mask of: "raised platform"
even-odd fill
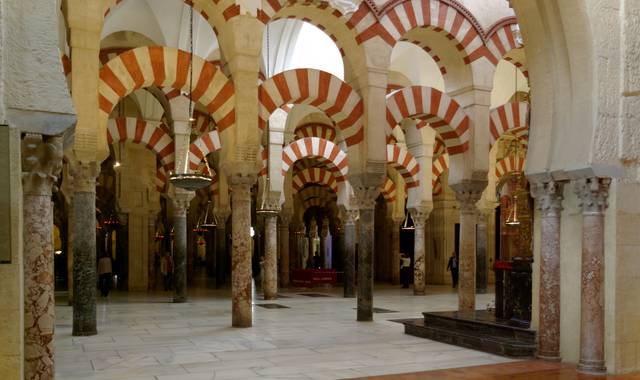
[[[519,358],[534,357],[536,348],[536,332],[530,329],[514,326],[510,321],[497,319],[492,313],[485,311],[478,311],[470,313],[444,312],[423,313],[424,318],[401,320],[405,327],[405,333],[411,335],[490,353],[508,357]]]

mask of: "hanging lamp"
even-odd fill
[[[184,173],[174,173],[170,174],[169,179],[174,186],[190,191],[194,191],[205,187],[211,184],[212,180],[210,176],[200,173],[188,173],[189,153],[187,149],[185,160]],[[190,122],[195,121],[192,115],[193,107],[192,95],[193,87],[193,59],[194,55],[193,42],[193,25],[194,21],[193,14],[193,6],[189,6],[190,12],[189,38],[190,50],[189,75],[189,110],[188,108]]]
[[[505,224],[511,226],[516,226],[520,225],[520,222],[518,217],[517,204],[517,197],[515,194],[513,197],[511,210],[510,210],[506,221]]]
[[[205,215],[203,221],[200,226],[208,229],[217,227],[217,219],[214,213],[212,211],[211,213],[211,217],[209,217],[211,207],[211,203],[210,200],[207,204],[207,209],[206,207]]]
[[[406,213],[405,218],[403,225],[401,229],[407,231],[411,230],[415,230],[415,225],[413,220],[410,215],[409,211],[407,209]]]

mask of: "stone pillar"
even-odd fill
[[[74,297],[73,306],[73,336],[88,336],[97,334],[96,321],[96,293],[97,289],[96,256],[96,216],[95,212],[96,202],[96,180],[101,166],[96,162],[73,162],[70,167],[74,185],[73,208],[73,228],[74,232],[73,247]]]
[[[252,290],[251,239],[250,235],[251,219],[251,187],[255,182],[255,176],[230,175],[229,179],[232,196],[232,257],[231,261],[232,313],[232,327],[252,327]]]
[[[560,361],[560,314],[561,310],[560,303],[560,232],[563,191],[563,184],[554,181],[543,183],[532,183],[532,192],[537,200],[537,206],[540,211],[541,225],[540,268],[538,336],[537,357],[544,360],[555,361]]]
[[[400,285],[400,227],[402,223],[402,219],[391,219],[391,221],[389,224],[391,231],[390,247],[391,261],[391,283],[394,285]]]
[[[227,231],[226,227],[228,218],[230,213],[230,209],[225,209],[216,211],[217,224],[216,229],[216,271],[215,280],[216,288],[220,288],[225,285],[228,253],[227,246]]]
[[[455,192],[460,208],[460,241],[459,264],[459,286],[458,290],[459,312],[471,312],[475,311],[476,268],[476,219],[477,211],[476,204],[481,197],[483,191],[487,182],[477,181],[469,181],[458,184],[452,186]]]
[[[158,273],[156,273],[155,261],[157,248],[157,243],[155,242],[156,220],[157,211],[153,211],[149,213],[147,220],[148,232],[147,230],[148,248],[148,290],[155,290],[157,286]],[[111,254],[111,251],[108,252]]]
[[[73,290],[74,286],[73,281],[73,242],[74,238],[73,207],[73,192],[69,196],[69,201],[67,205],[67,248],[66,246],[67,252],[67,277],[68,285],[67,283],[68,292],[67,290],[68,298],[68,305],[73,307],[73,301],[74,297]]]
[[[36,134],[27,134],[22,140],[22,161],[24,244],[24,348],[25,353],[24,374],[25,379],[54,379],[54,361],[53,344],[55,315],[54,284],[53,219],[52,188],[56,181],[62,166],[62,138],[44,138]]]
[[[359,224],[358,269],[358,274],[357,315],[357,321],[373,321],[373,253],[374,231],[374,218],[376,199],[380,191],[379,187],[353,187],[359,208]]]
[[[277,264],[278,242],[277,236],[278,232],[277,223],[277,213],[269,213],[265,215],[265,235],[266,233],[265,248],[264,275],[264,300],[272,300],[277,299],[278,289],[278,268]]]
[[[426,278],[425,273],[426,268],[425,263],[425,226],[432,208],[433,207],[424,207],[420,207],[412,208],[410,211],[415,226],[414,243],[414,295],[424,295],[425,293]]]
[[[291,215],[287,213],[281,213],[280,216],[279,232],[280,242],[280,285],[283,289],[289,287],[290,277],[290,250],[289,245],[290,241],[289,224],[291,219]]]
[[[608,205],[607,201],[610,182],[610,178],[588,178],[575,181],[575,189],[581,202],[583,220],[582,235],[582,265],[581,288],[581,324],[580,357],[578,365],[578,371],[590,373],[606,373],[605,361],[604,342],[605,337],[604,312],[604,213]]]
[[[173,258],[174,268],[173,277],[174,290],[173,303],[183,303],[187,301],[187,213],[191,200],[194,196],[193,192],[184,191],[177,188],[172,196],[173,210],[174,245]]]
[[[351,209],[343,209],[344,231],[344,243],[343,258],[344,276],[343,280],[344,284],[344,298],[355,298],[355,265],[356,227],[356,220],[358,217],[358,211]]]
[[[478,214],[476,233],[476,294],[484,294],[487,290],[487,249],[488,245],[487,236],[487,213],[483,211]]]

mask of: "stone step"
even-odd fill
[[[533,330],[514,325],[509,321],[496,319],[491,313],[484,311],[480,311],[468,313],[455,312],[439,312],[423,313],[424,319],[424,325],[433,328],[448,329],[467,334],[476,335],[482,334],[488,336],[497,337],[535,344],[536,338],[536,332]]]

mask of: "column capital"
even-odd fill
[[[293,211],[291,209],[287,208],[282,208],[279,214],[280,221],[281,225],[279,226],[288,228],[291,221],[293,215]]]
[[[459,203],[461,213],[475,213],[477,209],[476,204],[480,199],[485,188],[488,182],[484,181],[470,180],[449,186],[454,190],[456,198]]]
[[[426,204],[410,208],[409,210],[416,226],[420,225],[421,227],[425,224],[429,217],[433,209],[433,205],[431,202],[430,204]]]
[[[100,172],[100,164],[96,161],[83,162],[81,161],[72,161],[69,166],[69,173],[72,178],[74,192],[86,192],[95,193],[96,180]]]
[[[345,227],[347,225],[355,225],[356,221],[357,220],[359,215],[359,211],[356,209],[351,209],[343,208],[341,212]]]
[[[563,207],[562,207],[564,183],[552,180],[545,182],[531,182],[531,194],[537,201],[537,207],[541,212],[541,217],[553,217],[560,216]]]
[[[358,209],[365,210],[373,210],[375,207],[376,200],[379,195],[381,190],[379,186],[364,186],[354,185],[353,188],[354,194],[355,196],[353,200]]]
[[[36,195],[51,196],[53,186],[57,181],[62,168],[62,160],[63,154],[61,137],[44,137],[39,134],[34,134],[28,133],[22,140],[22,172],[23,194]]]
[[[170,196],[174,209],[174,216],[186,216],[187,211],[190,205],[192,199],[194,198],[195,194],[194,192],[180,189],[174,189]]]
[[[580,179],[574,181],[574,189],[580,200],[580,204],[583,214],[602,214],[608,206],[608,197],[609,187],[611,182],[611,178],[603,178],[593,177]]]

